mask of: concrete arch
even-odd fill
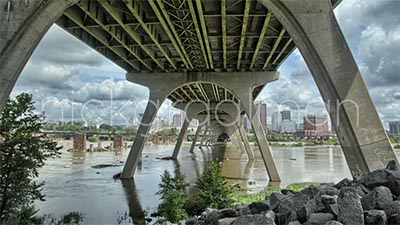
[[[0,22],[1,26],[0,45],[0,86],[3,90],[0,91],[0,109],[2,109],[23,69],[40,41],[48,30],[62,15],[68,8],[75,4],[76,0],[55,0],[49,1],[43,0],[41,1],[8,1],[10,10],[0,10]],[[13,11],[25,12],[23,13],[13,13]]]

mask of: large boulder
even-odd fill
[[[283,194],[279,193],[273,193],[268,197],[265,199],[270,201],[270,203],[271,209],[274,210],[276,209],[282,200],[285,196]]]
[[[400,196],[400,171],[387,171],[388,175],[389,185],[388,187],[393,195],[397,196],[398,199]]]
[[[275,225],[275,222],[270,218],[265,217],[264,215],[259,214],[256,214],[252,215],[246,215],[237,217],[234,221],[229,224],[231,225]]]
[[[364,210],[365,224],[366,225],[386,225],[387,223],[387,217],[384,211],[382,210],[366,210],[365,212]]]
[[[236,212],[237,210],[238,215],[246,215],[251,214],[251,213],[250,209],[248,205],[239,205],[235,207]]]
[[[397,214],[400,215],[400,201],[394,201],[388,205],[384,210],[387,216],[390,217],[393,215]]]
[[[310,217],[307,222],[302,225],[316,225],[325,224],[326,222],[334,220],[334,216],[332,214],[328,213],[312,213],[310,216]]]
[[[387,170],[398,171],[400,171],[400,164],[394,160],[390,161],[386,167]]]
[[[395,214],[391,216],[388,218],[388,224],[391,225],[399,225],[400,223],[400,214]]]
[[[393,200],[392,195],[389,189],[389,188],[382,186],[378,187],[377,187],[372,191],[368,194],[363,197],[362,196],[361,202],[364,210],[375,209],[384,209],[388,207],[392,202]]]
[[[297,211],[297,220],[302,223],[306,222],[309,218],[312,213],[318,212],[319,208],[317,204],[315,199],[312,199],[308,201],[303,207],[298,210]]]
[[[258,214],[262,212],[265,212],[271,209],[270,202],[269,200],[263,200],[265,201],[258,202],[254,202],[249,205],[249,208],[252,214]]]
[[[390,181],[388,179],[388,174],[386,170],[382,169],[380,170],[376,170],[372,172],[365,174],[360,177],[357,178],[356,182],[359,183],[363,184],[366,187],[372,190],[373,189],[380,186],[389,186]]]
[[[237,218],[232,217],[234,218],[223,218],[218,220],[218,225],[229,225]]]
[[[340,191],[340,193],[338,197],[338,206],[339,210],[338,217],[338,221],[342,223],[344,225],[364,225],[364,219],[363,210],[359,194],[357,192],[354,188],[348,187],[342,187]]]

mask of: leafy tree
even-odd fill
[[[220,168],[216,162],[212,162],[210,166],[204,172],[201,177],[199,177],[196,183],[198,187],[198,193],[196,198],[197,204],[200,208],[199,210],[203,211],[208,207],[220,209],[229,207],[233,202],[231,198],[232,191],[227,185],[227,181],[222,177]]]
[[[158,213],[162,216],[167,220],[174,223],[178,222],[183,219],[187,218],[188,216],[184,208],[184,206],[187,200],[187,196],[186,189],[188,185],[185,181],[185,176],[180,174],[176,174],[174,178],[167,170],[165,170],[163,175],[161,175],[161,181],[159,185],[160,190],[156,194],[161,196],[162,203],[158,207]]]
[[[40,134],[39,133],[44,122],[44,116],[39,114],[34,113],[35,108],[31,95],[24,93],[17,96],[15,100],[8,100],[0,116],[0,224],[29,224],[28,222],[36,212],[33,207],[33,200],[44,200],[41,192],[44,182],[39,183],[33,180],[38,176],[38,168],[43,166],[47,157],[55,156],[59,154],[61,147],[57,147],[57,143]]]

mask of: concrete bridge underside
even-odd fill
[[[150,90],[150,101],[162,103],[167,98],[176,103],[188,103],[194,100],[216,103],[227,100],[238,103],[242,114],[247,114],[251,120],[270,177],[274,180],[279,180],[272,154],[261,128],[257,113],[254,109],[253,100],[267,83],[277,79],[277,70],[294,49],[298,48],[306,62],[325,102],[351,172],[356,175],[384,167],[387,162],[396,158],[361,75],[333,13],[333,8],[341,2],[337,0],[134,0],[44,0],[40,1],[26,0],[1,0],[0,8],[0,109],[4,105],[20,74],[40,40],[50,27],[55,23],[127,71],[127,80],[147,86]],[[143,141],[148,132],[148,126],[141,124],[138,136],[134,142],[122,176],[128,178],[133,176],[139,156],[143,148]],[[157,112],[156,106],[148,104],[143,123],[150,124]],[[214,123],[212,131],[216,134],[223,132],[232,134],[241,128],[239,123],[235,125],[237,129],[219,129]]]

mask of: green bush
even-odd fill
[[[187,218],[188,216],[184,208],[184,206],[187,200],[187,196],[186,189],[188,185],[185,181],[185,177],[180,174],[176,174],[174,178],[167,170],[165,170],[163,175],[161,175],[161,181],[159,185],[160,190],[157,193],[162,201],[158,208],[158,213],[167,220],[174,223],[178,222],[183,219]]]
[[[216,162],[212,162],[210,166],[204,172],[201,177],[199,177],[196,183],[198,187],[198,191],[196,199],[198,204],[203,211],[208,207],[220,209],[229,207],[233,202],[231,198],[232,190],[227,185],[227,181],[222,177],[220,168]]]

